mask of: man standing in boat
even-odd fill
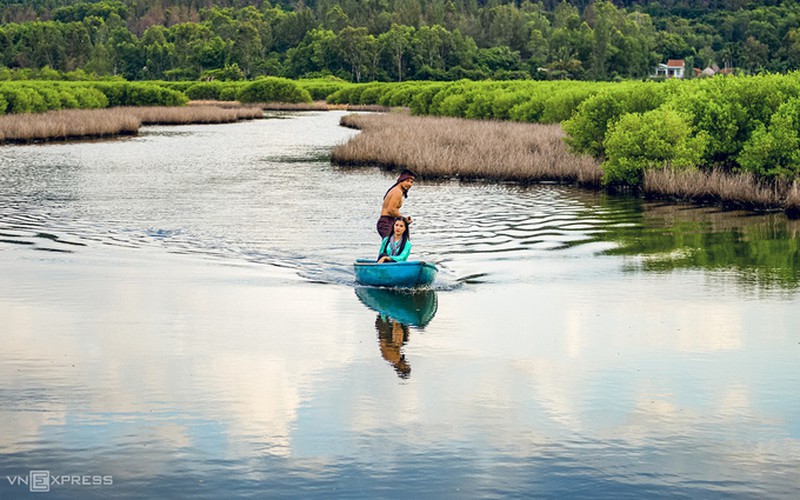
[[[386,193],[384,197],[380,216],[377,222],[377,230],[382,239],[392,234],[395,219],[402,216],[400,213],[404,198],[407,198],[407,194],[414,182],[416,175],[413,171],[407,169],[402,171],[397,181]],[[407,224],[411,224],[411,216],[405,217]]]

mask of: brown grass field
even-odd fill
[[[738,208],[765,210],[783,209],[790,218],[800,217],[800,192],[796,182],[791,183],[781,182],[772,183],[758,180],[754,175],[747,173],[728,173],[717,170],[705,172],[695,170],[687,171],[674,171],[669,169],[646,171],[644,179],[643,194],[649,198],[662,198],[683,200],[701,203],[708,203]]]
[[[141,124],[141,120],[133,114],[115,109],[101,109],[99,110],[64,110],[33,114],[13,114],[0,116],[0,142],[27,142],[47,140],[63,140],[76,138],[97,137],[131,134],[136,134]]]
[[[528,124],[435,117],[417,117],[402,113],[347,115],[340,120],[343,126],[359,129],[363,132],[332,151],[332,162],[341,165],[377,165],[388,169],[410,168],[423,177],[436,177],[520,182],[524,183],[546,181],[568,182],[597,189],[601,188],[602,171],[599,163],[591,158],[570,153],[562,141],[564,134],[559,125]],[[800,218],[800,189],[796,183],[771,183],[760,181],[752,174],[733,174],[715,170],[709,173],[698,170],[680,171],[660,169],[646,172],[641,192],[645,197],[679,200],[737,208],[764,210],[783,209],[790,218]]]
[[[359,165],[376,164],[386,168],[410,168],[423,177],[441,177],[523,182],[554,181],[572,182],[589,186],[600,186],[601,173],[599,163],[591,158],[570,153],[562,140],[564,135],[559,125],[543,125],[506,122],[465,120],[456,118],[410,116],[404,113],[349,115],[342,118],[341,125],[361,129],[361,133],[348,142],[333,149],[331,157],[333,162],[340,165]]]
[[[311,103],[289,103],[273,102],[254,104],[249,106],[258,106],[267,111],[321,111],[336,110],[359,111],[378,111],[387,112],[391,110],[389,107],[377,105],[363,105],[341,104],[330,104],[323,101],[315,101]]]
[[[199,124],[226,123],[248,119],[254,119],[263,117],[263,111],[260,107],[240,106],[194,105],[190,106],[171,107],[157,106],[127,107],[113,108],[128,113],[140,119],[143,124],[159,124],[163,125],[178,124]]]
[[[263,117],[263,110],[259,107],[226,104],[194,103],[188,106],[176,107],[118,107],[95,110],[82,109],[53,111],[42,113],[0,115],[0,142],[30,142],[52,140],[62,140],[136,134],[142,124],[194,124],[223,123]]]

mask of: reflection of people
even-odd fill
[[[410,365],[406,362],[404,354],[401,351],[402,346],[407,342],[409,333],[408,326],[378,314],[375,323],[375,325],[378,335],[381,354],[384,359],[393,365],[395,370],[400,377],[406,380],[410,375],[411,369]]]
[[[399,217],[394,220],[393,228],[393,232],[390,236],[384,237],[381,243],[377,263],[406,261],[410,253],[412,245],[410,241],[410,231],[407,220],[403,217]]]
[[[407,198],[408,191],[412,186],[417,175],[412,170],[403,170],[395,184],[388,190],[384,196],[381,214],[376,225],[379,235],[383,238],[390,236],[392,232],[393,222],[396,218],[401,217],[400,209],[403,203],[403,198]],[[410,224],[411,217],[405,217]]]

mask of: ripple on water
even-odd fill
[[[316,220],[305,212],[292,213],[292,200],[286,202],[288,216],[282,217],[279,227],[269,218],[255,219],[244,217],[222,221],[217,210],[181,203],[168,228],[146,224],[155,220],[137,201],[116,210],[112,201],[106,197],[90,201],[110,215],[102,220],[87,217],[97,206],[50,205],[28,200],[5,201],[0,207],[0,245],[21,246],[50,251],[74,251],[77,247],[96,244],[135,248],[159,246],[172,253],[195,255],[296,269],[302,278],[315,282],[354,285],[351,261],[377,243],[377,237],[354,226],[341,229],[341,244],[328,247],[314,243],[325,236],[308,221]],[[626,216],[600,207],[590,200],[580,200],[581,193],[569,187],[546,185],[527,187],[504,185],[497,186],[448,182],[416,185],[413,201],[408,202],[420,222],[413,226],[414,251],[418,258],[435,262],[440,268],[436,289],[449,290],[467,283],[480,283],[495,273],[491,262],[536,259],[556,251],[583,247],[587,253],[597,253],[598,236],[609,228],[632,223]],[[290,190],[301,191],[303,182],[308,180],[309,165],[284,168],[305,168],[306,172],[277,173],[275,182],[293,186]],[[375,192],[376,174],[359,185],[348,181],[347,189],[358,192]],[[263,188],[252,187],[252,192],[239,189],[241,199],[228,202],[250,205]],[[329,183],[338,176],[325,165],[312,164],[316,173],[325,172]],[[169,206],[170,200],[147,193],[148,201]],[[297,247],[296,234],[307,231],[309,237]],[[336,210],[346,212],[348,198],[343,198]],[[203,193],[196,193],[197,203],[203,203]],[[168,209],[162,207],[156,211],[160,214]],[[255,211],[264,208],[256,203]],[[457,217],[455,207],[461,207]]]
[[[86,245],[105,245],[131,248],[160,247],[171,253],[195,255],[296,269],[301,277],[318,282],[352,284],[352,260],[374,255],[378,242],[373,225],[383,194],[397,176],[374,168],[346,169],[331,167],[324,152],[356,132],[341,128],[322,129],[304,119],[270,120],[205,128],[184,127],[173,129],[156,128],[132,141],[68,144],[11,149],[0,161],[7,183],[0,187],[0,248],[75,251]],[[413,257],[438,263],[441,269],[439,280],[444,289],[497,276],[492,263],[536,259],[564,250],[595,253],[598,247],[591,245],[609,227],[633,223],[630,211],[603,207],[596,194],[552,184],[523,187],[511,184],[489,184],[421,180],[412,190],[402,210],[416,218],[412,227]],[[305,141],[309,126],[321,135]]]

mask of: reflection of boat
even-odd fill
[[[397,288],[412,288],[430,285],[434,280],[438,270],[434,264],[420,261],[413,261],[386,263],[379,264],[372,260],[358,259],[354,265],[356,279],[360,284],[370,286],[379,286]]]
[[[356,287],[355,292],[359,299],[368,307],[403,324],[420,327],[424,327],[433,319],[438,307],[436,292],[428,289],[422,290],[407,291],[378,288]]]

